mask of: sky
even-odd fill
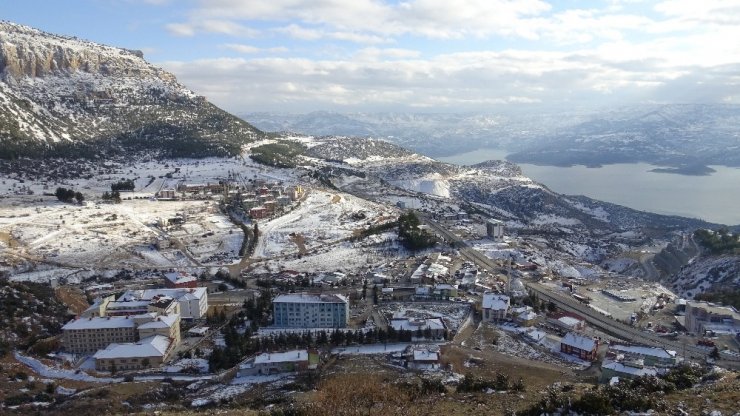
[[[596,1],[574,0],[93,0],[19,0],[0,3],[0,18],[54,33],[73,36],[114,46],[143,50],[146,60],[175,74],[182,83],[227,110],[239,114],[262,111],[300,113],[315,111],[482,112],[615,106],[642,103],[740,103],[740,0],[612,0]]]

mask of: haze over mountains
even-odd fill
[[[565,166],[576,164],[589,165],[642,162],[690,170],[710,165],[740,166],[740,106],[715,104],[666,104],[662,105],[642,105],[603,110],[584,110],[540,113],[456,114],[337,113],[317,112],[301,115],[253,113],[242,116],[264,130],[271,131],[291,131],[315,135],[345,135],[384,138],[430,156],[443,156],[483,148],[502,148],[512,152],[508,159],[516,162]]]

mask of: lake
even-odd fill
[[[731,225],[740,224],[740,169],[721,166],[710,166],[717,171],[707,176],[695,176],[650,172],[656,166],[644,163],[607,165],[599,168],[589,168],[584,166],[562,167],[519,164],[525,175],[547,186],[556,192],[568,195],[583,195],[596,199],[614,203],[640,210],[669,215],[678,215],[697,218],[713,222]],[[505,159],[507,151],[499,149],[478,149],[478,150],[436,159],[444,162],[465,165],[470,165],[493,159]]]

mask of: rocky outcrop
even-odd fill
[[[97,154],[103,148],[120,152],[125,148],[139,148],[147,150],[161,150],[164,156],[197,156],[232,155],[240,152],[242,145],[262,135],[256,128],[214,106],[179,83],[173,75],[145,61],[141,52],[107,46],[75,38],[56,35],[8,22],[0,22],[0,158],[63,152],[67,154]]]

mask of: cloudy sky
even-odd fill
[[[176,74],[182,83],[228,110],[238,113],[261,111],[306,112],[317,110],[352,111],[487,112],[508,109],[567,108],[653,102],[740,102],[740,0],[608,0],[604,1],[562,0],[75,0],[65,1],[25,0],[8,2],[0,6],[0,18],[61,34],[72,35],[106,44],[144,50],[147,60]]]

